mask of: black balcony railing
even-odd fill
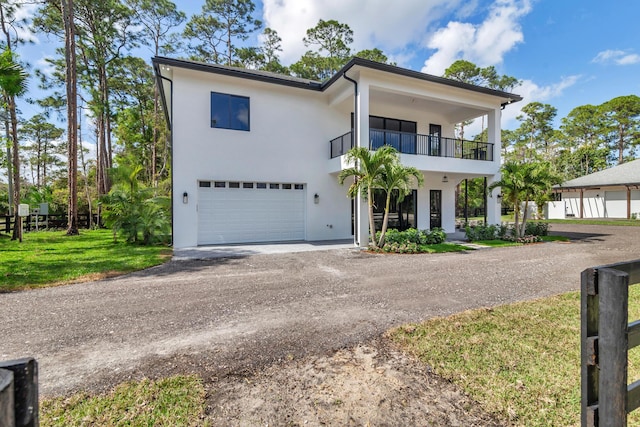
[[[494,144],[483,142],[470,141],[436,136],[385,130],[370,129],[369,148],[374,151],[385,145],[389,145],[395,148],[399,153],[466,159],[490,161],[494,161],[493,152]],[[354,146],[353,133],[349,132],[330,141],[330,153],[332,158],[341,156]]]

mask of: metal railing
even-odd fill
[[[640,320],[629,323],[628,314],[629,286],[640,282],[640,260],[591,268],[582,271],[581,278],[581,427],[621,427],[627,425],[627,414],[640,407],[640,380],[628,385],[628,350],[640,345]]]
[[[399,153],[443,157],[489,161],[494,161],[493,151],[494,144],[483,142],[470,141],[431,135],[425,135],[403,132],[384,130],[370,129],[369,148],[374,151],[385,145],[389,145],[395,148]],[[330,141],[330,154],[332,158],[341,156],[354,146],[353,132],[348,132]]]

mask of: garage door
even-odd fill
[[[213,181],[200,181],[198,195],[198,245],[305,240],[305,184],[289,183]]]

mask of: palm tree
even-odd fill
[[[416,179],[418,186],[424,185],[424,176],[419,170],[414,167],[406,167],[399,163],[392,163],[383,165],[383,170],[381,175],[377,181],[377,187],[386,192],[386,199],[381,234],[378,244],[379,248],[384,246],[385,235],[387,230],[390,207],[391,197],[393,190],[398,190],[398,204],[404,200],[404,197],[410,194],[412,190],[412,176]]]
[[[342,170],[338,176],[338,181],[342,186],[347,178],[354,177],[354,182],[350,185],[347,195],[353,199],[361,195],[366,198],[368,205],[370,238],[374,247],[377,247],[375,237],[374,208],[373,191],[379,183],[380,177],[383,172],[386,165],[390,165],[399,162],[398,152],[392,146],[384,146],[373,152],[364,147],[354,147],[347,152],[345,158],[347,162],[356,164],[355,166]]]
[[[530,200],[539,201],[542,205],[546,198],[551,191],[552,186],[561,182],[561,178],[552,171],[550,163],[546,162],[526,163],[520,163],[512,161],[505,163],[501,169],[502,179],[489,185],[488,192],[500,186],[504,199],[514,206],[515,224],[515,229],[518,237],[524,236],[526,227],[528,204]],[[524,200],[524,211],[521,225],[519,226],[520,204]]]
[[[514,207],[515,223],[516,234],[520,232],[519,225],[520,203],[522,199],[526,182],[523,172],[522,164],[514,161],[509,161],[504,163],[501,169],[501,179],[488,186],[488,191],[490,192],[497,187],[500,187],[504,200],[505,200]]]
[[[13,192],[14,226],[12,239],[22,241],[22,228],[20,225],[20,218],[18,214],[18,207],[20,203],[20,164],[17,119],[15,97],[24,93],[27,89],[27,81],[28,75],[20,64],[16,62],[14,54],[11,50],[7,48],[0,55],[0,88],[10,116],[10,134],[12,141],[12,159],[7,159],[12,165]]]

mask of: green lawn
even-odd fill
[[[570,224],[593,225],[603,225],[626,226],[640,226],[640,220],[614,219],[552,219],[548,220],[542,220],[539,222],[546,222],[552,224]]]
[[[0,292],[12,291],[101,278],[147,268],[165,262],[172,252],[168,247],[132,245],[122,242],[114,243],[111,230],[82,230],[78,236],[67,236],[61,231],[47,231],[24,233],[23,242],[11,241],[8,235],[0,234]]]
[[[486,410],[518,426],[579,426],[580,414],[580,294],[574,292],[545,299],[465,312],[444,318],[436,318],[423,323],[406,325],[389,332],[391,338],[402,345],[406,350],[415,354],[438,374],[456,383]],[[630,288],[629,320],[640,319],[640,286]],[[629,352],[629,383],[640,378],[640,351],[636,349]],[[629,416],[629,425],[640,425],[640,414],[638,410]]]
[[[118,386],[111,393],[95,396],[79,393],[65,398],[47,399],[42,402],[40,413],[40,425],[44,427],[53,426],[173,426],[207,426],[205,415],[206,404],[204,387],[201,380],[194,376],[178,376],[155,381],[146,380],[126,383]]]

